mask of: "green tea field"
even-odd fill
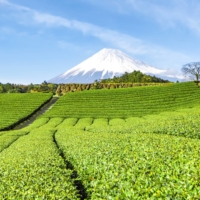
[[[156,114],[165,111],[172,111],[181,108],[187,108],[192,107],[199,104],[199,100],[200,96],[199,88],[192,82],[187,83],[171,84],[172,85],[166,84],[166,86],[154,86],[140,87],[109,90],[108,89],[98,90],[93,90],[74,93],[69,93],[61,98],[55,105],[53,109],[52,109],[43,116],[48,117],[63,117],[65,118],[72,117],[83,118],[81,117],[104,118],[120,118],[135,117],[139,117],[150,114]]]
[[[26,94],[19,94],[15,93],[17,94],[0,94],[0,114],[1,112],[0,119],[0,130],[1,130],[12,127],[32,114],[44,104],[51,99],[52,95],[51,93],[36,93],[30,94],[32,93]]]
[[[84,199],[129,200],[158,199],[196,200],[200,199],[200,102],[200,88],[191,82],[160,86],[154,86],[109,90],[98,90],[69,93],[61,97],[51,109],[37,119],[34,123],[20,130],[0,131],[0,199]],[[0,111],[3,106],[0,100]]]

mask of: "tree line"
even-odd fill
[[[21,93],[38,92],[52,92],[54,95],[56,92],[56,90],[58,86],[58,84],[48,83],[45,80],[43,83],[39,84],[32,84],[32,83],[28,85],[19,84],[7,83],[6,84],[0,83],[0,93]]]

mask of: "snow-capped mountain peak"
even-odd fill
[[[131,58],[127,55],[122,52],[122,51],[114,49],[107,49],[105,48],[103,49],[81,63],[62,74],[48,81],[48,82],[59,83],[91,83],[95,80],[103,79],[108,78],[112,78],[115,76],[119,76],[125,73],[126,72],[130,73],[134,71],[135,70],[141,71],[142,73],[151,74],[162,74],[166,72],[166,70],[163,70],[153,67],[142,62]]]

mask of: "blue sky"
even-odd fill
[[[0,82],[5,83],[7,82],[29,84],[30,83],[40,83],[64,72],[73,67],[94,54],[104,48],[112,48],[119,49],[133,58],[140,60],[148,64],[161,69],[170,69],[174,70],[178,73],[183,65],[189,62],[200,61],[200,0],[95,0],[42,0],[38,1],[28,0],[0,0]]]

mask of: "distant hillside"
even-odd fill
[[[169,80],[165,80],[158,77],[145,74],[140,71],[138,71],[134,70],[134,71],[130,73],[126,72],[122,75],[118,77],[114,76],[113,78],[103,79],[99,81],[102,83],[153,83],[166,83],[170,82]]]
[[[132,88],[121,89],[111,90],[92,90],[80,92],[72,93],[68,93],[60,98],[51,110],[50,110],[42,117],[62,117],[66,118],[70,117],[81,118],[85,117],[100,118],[117,118],[138,117],[150,114],[154,114],[159,113],[165,111],[172,111],[181,108],[187,108],[192,107],[196,105],[200,105],[200,89],[195,83],[191,82],[186,82],[184,83],[168,84],[161,86],[138,87]]]

